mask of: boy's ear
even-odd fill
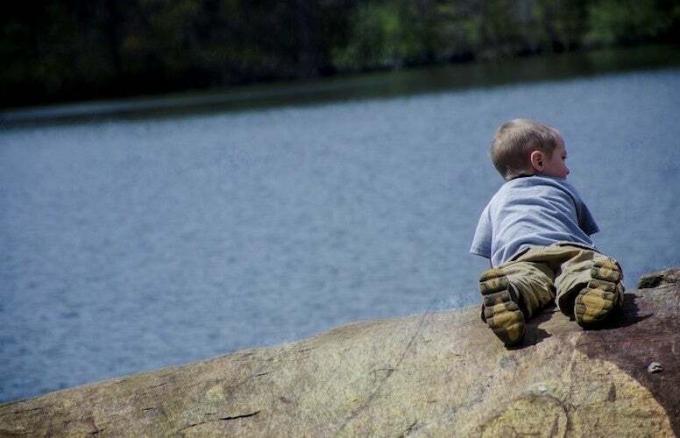
[[[545,163],[545,156],[543,152],[541,151],[536,150],[531,153],[530,158],[531,165],[534,170],[539,172],[543,170]]]

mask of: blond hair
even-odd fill
[[[538,150],[544,152],[550,157],[560,141],[559,132],[554,128],[529,119],[516,119],[503,123],[497,130],[491,146],[491,158],[495,167],[505,180],[510,180],[531,171],[531,164],[530,157],[532,152]]]

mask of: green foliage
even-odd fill
[[[482,35],[481,16],[475,13],[474,9],[468,6],[462,4],[449,2],[441,2],[436,6],[434,22],[435,36],[435,48],[438,59],[443,60],[454,59],[458,57],[465,56],[471,57],[473,53],[476,53],[482,45]]]
[[[348,42],[347,46],[335,49],[332,56],[333,63],[342,70],[354,70],[370,68],[399,66],[404,58],[408,56],[409,42],[402,32],[405,28],[399,9],[390,3],[367,3],[359,5],[352,15],[350,21],[350,25],[352,38]]]
[[[661,8],[656,0],[600,0],[589,5],[589,31],[586,37],[586,43],[597,45],[608,45],[632,43],[653,40],[668,31],[673,21],[673,13],[669,14]],[[677,5],[673,9],[677,10]]]
[[[534,20],[530,29],[536,30],[535,36],[538,50],[560,51],[580,46],[587,31],[587,0],[562,1],[558,0],[538,0],[533,8]]]
[[[291,0],[88,0],[25,0],[13,3],[0,17],[0,57],[8,61],[0,72],[0,107],[53,101],[154,93],[181,89],[220,86],[267,80],[314,77],[341,71],[358,71],[443,62],[504,57],[574,49],[586,46],[680,41],[680,6],[676,0]]]

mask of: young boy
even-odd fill
[[[584,328],[594,327],[607,318],[613,310],[623,304],[622,270],[616,261],[598,252],[589,236],[600,231],[590,212],[576,191],[566,180],[569,170],[565,163],[567,156],[564,141],[556,129],[531,120],[517,119],[502,124],[496,133],[491,149],[491,155],[494,165],[506,181],[482,212],[469,252],[490,259],[492,269],[485,271],[480,277],[480,290],[483,298],[482,318],[499,338],[508,346],[519,344],[525,333],[525,319],[530,318],[555,299],[559,308]]]

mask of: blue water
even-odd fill
[[[466,253],[480,211],[502,182],[487,157],[488,143],[499,122],[519,116],[535,118],[559,127],[567,143],[571,183],[579,189],[603,231],[594,237],[599,247],[622,262],[629,287],[645,272],[680,264],[680,182],[680,69],[665,69],[550,82],[511,85],[392,98],[142,120],[119,120],[5,129],[0,134],[0,400],[11,400],[119,375],[210,357],[246,347],[276,344],[305,337],[349,321],[389,317],[471,305],[479,301],[475,280],[487,262]]]

